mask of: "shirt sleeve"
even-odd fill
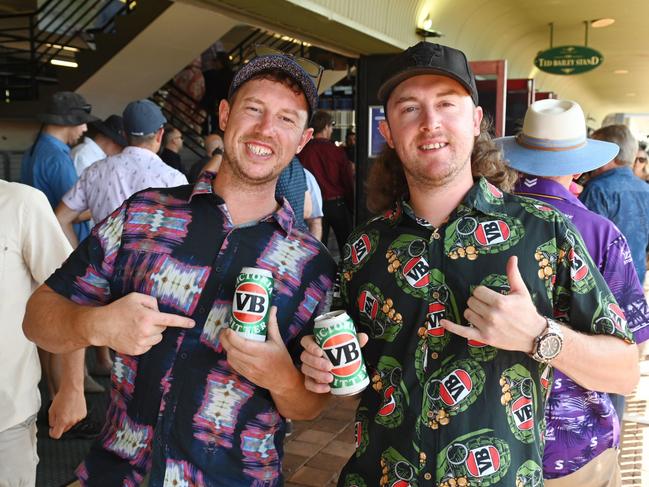
[[[71,209],[78,212],[82,212],[88,209],[88,203],[85,190],[86,185],[92,169],[88,168],[74,184],[70,190],[66,192],[62,199],[63,203]]]
[[[557,248],[558,254],[556,279],[553,288],[554,316],[578,331],[591,334],[606,334],[615,336],[633,343],[633,336],[628,326],[624,313],[592,260],[578,231],[570,222],[563,219],[557,223]]]
[[[22,257],[33,278],[37,283],[41,284],[59,267],[72,251],[71,247],[60,226],[45,196],[41,191],[30,191],[29,200],[22,206],[21,231]]]
[[[598,214],[608,218],[608,210],[607,199],[600,189],[594,186],[587,184],[584,190],[580,195],[579,198],[588,209]]]
[[[304,336],[313,334],[313,330],[315,318],[327,311],[331,302],[331,292],[333,280],[335,272],[335,265],[333,260],[323,247],[319,256],[312,261],[311,268],[303,277],[303,281],[307,282],[304,292],[304,299],[300,304],[296,315],[305,317],[304,324],[286,346],[295,364],[300,364],[300,356],[303,349],[300,342]],[[278,316],[281,311],[278,310]]]
[[[89,237],[80,244],[61,268],[56,271],[46,282],[48,286],[61,295],[79,304],[90,305],[101,305],[112,302],[111,287],[115,272],[115,261],[121,242],[128,201],[117,209],[103,221],[94,227]]]
[[[629,328],[633,334],[636,342],[641,343],[649,339],[649,310],[642,286],[640,282],[631,257],[631,252],[624,235],[620,236],[612,242],[606,250],[602,270],[603,277],[621,308],[624,312]]]
[[[171,185],[169,186],[172,187],[185,185],[189,184],[186,176],[179,171],[175,171],[173,180]]]

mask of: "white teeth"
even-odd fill
[[[432,143],[434,144],[430,144],[422,145],[421,148],[423,150],[440,149],[448,145],[447,143]]]
[[[247,144],[247,146],[252,153],[256,155],[263,156],[267,156],[272,154],[272,152],[270,149],[260,146],[252,144]]]

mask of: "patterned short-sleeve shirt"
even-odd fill
[[[270,269],[275,281],[272,302],[277,307],[281,335],[295,361],[298,357],[300,335],[311,332],[314,317],[320,312],[333,279],[336,264],[318,240],[294,227],[293,212],[287,204],[261,221],[243,226],[233,226],[225,202],[212,192],[211,173],[204,173],[195,186],[143,191],[135,194],[98,226],[47,283],[55,291],[80,304],[103,305],[135,291],[156,297],[160,311],[191,317],[197,322],[193,329],[167,328],[160,343],[141,356],[117,355],[112,374],[112,392],[104,429],[77,473],[83,485],[137,486],[149,472],[149,485],[222,486],[281,485],[284,424],[267,389],[256,386],[231,368],[219,340],[219,332],[228,325],[236,278],[243,266]]]
[[[481,178],[440,228],[433,227],[403,203],[384,215],[373,219],[353,233],[343,251],[344,258],[340,274],[340,297],[359,329],[371,335],[363,351],[372,383],[362,394],[356,418],[356,451],[341,473],[339,486],[369,486],[541,485],[545,402],[552,377],[552,368],[538,363],[525,353],[502,350],[452,334],[439,325],[442,317],[467,326],[463,313],[473,289],[480,284],[502,293],[510,291],[505,269],[509,256],[517,255],[521,273],[539,313],[562,320],[581,332],[610,334],[626,340],[633,340],[623,315],[590,258],[577,231],[559,212],[537,201],[505,194]]]

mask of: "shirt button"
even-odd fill
[[[202,313],[206,310],[205,309],[204,307],[200,307],[199,310],[200,313]]]
[[[217,273],[221,272],[221,268],[222,267],[218,266],[215,268],[215,272]]]
[[[187,354],[186,352],[182,352],[180,355],[181,359],[185,360],[187,358]]]
[[[430,481],[432,477],[431,473],[427,472],[424,475],[424,479],[428,481],[429,479]]]

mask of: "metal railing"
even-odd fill
[[[200,157],[206,156],[203,144],[203,130],[207,114],[201,105],[199,100],[195,100],[172,80],[170,80],[150,97],[162,110],[169,123],[183,133],[185,147]],[[290,38],[259,29],[255,29],[234,47],[228,53],[233,69],[238,70],[249,59],[255,56],[254,48],[258,45],[263,45],[277,49],[287,53],[304,57],[308,48],[304,43],[297,42]]]
[[[205,156],[205,151],[203,145],[202,128],[206,115],[205,111],[200,107],[200,100],[196,101],[172,80],[170,80],[149,98],[160,107],[169,123],[179,130],[183,134],[184,146],[195,154],[201,157]]]
[[[0,15],[0,75],[6,98],[10,98],[29,99],[37,98],[39,81],[55,82],[56,78],[49,68],[53,61],[76,62],[77,52],[93,48],[81,35],[108,32],[112,28],[115,17],[130,12],[136,3],[131,0],[124,2],[116,0],[48,0],[35,11],[21,13]]]

